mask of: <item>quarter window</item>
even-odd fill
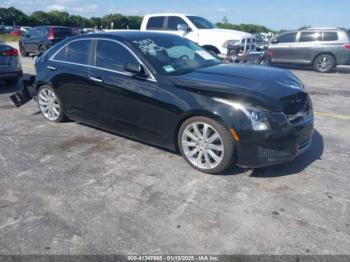
[[[337,32],[324,32],[323,35],[323,41],[336,41],[338,40],[338,36]]]
[[[168,18],[168,23],[167,30],[177,31],[175,30],[177,30],[177,26],[180,24],[184,24],[188,26],[186,22],[181,18],[176,16],[172,16]]]
[[[130,62],[137,62],[137,59],[124,47],[116,42],[104,40],[98,40],[96,50],[96,66],[99,67],[108,69],[112,70],[123,71],[126,64]]]
[[[161,17],[152,17],[148,20],[147,29],[148,30],[163,30],[163,26],[165,17],[163,16],[159,16]]]
[[[295,40],[297,33],[288,33],[283,35],[282,35],[278,38],[278,42],[281,43],[286,43],[295,42]]]
[[[320,41],[321,39],[321,33],[319,32],[302,32],[300,37],[299,42],[307,42]]]
[[[80,41],[75,41],[70,43],[56,54],[54,58],[54,60],[64,61],[74,63],[85,65],[89,65],[89,58],[91,46],[91,41],[89,40],[78,40]]]

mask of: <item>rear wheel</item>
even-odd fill
[[[322,54],[318,56],[317,56],[315,60],[314,61],[313,66],[315,70],[316,71],[322,73],[328,73],[334,70],[336,66],[336,62],[335,58],[331,55],[327,54]]]
[[[234,142],[228,130],[218,122],[212,119],[204,117],[194,117],[185,121],[180,128],[178,135],[178,144],[181,154],[192,167],[202,172],[210,174],[217,174],[225,170],[230,166],[233,165],[234,146]]]
[[[24,57],[28,57],[29,55],[28,51],[27,53],[25,49],[22,45],[19,46],[20,54]]]
[[[64,113],[60,102],[52,87],[48,86],[49,85],[45,85],[41,87],[40,87],[38,91],[38,95],[37,99],[39,108],[42,113],[47,120],[54,122],[63,122],[67,120],[69,120],[68,119]]]

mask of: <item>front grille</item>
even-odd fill
[[[295,95],[284,98],[281,100],[283,104],[283,112],[288,120],[291,124],[295,124],[303,120],[310,115],[311,107],[311,105],[307,94],[300,92]]]
[[[275,159],[283,157],[285,157],[289,156],[289,153],[285,151],[282,151],[270,148],[259,146],[257,148],[257,158],[262,160]]]

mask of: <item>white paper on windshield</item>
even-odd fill
[[[208,60],[215,60],[215,57],[206,51],[202,50],[197,51],[195,52],[203,58],[203,59]]]
[[[172,72],[176,70],[170,65],[165,65],[167,66],[163,66],[163,69],[167,72]]]

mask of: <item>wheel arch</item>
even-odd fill
[[[321,55],[329,55],[333,57],[335,61],[335,65],[337,65],[337,59],[335,55],[336,54],[331,53],[333,52],[328,52],[324,51],[326,52],[321,52],[316,54],[313,59],[312,61],[312,65],[314,65],[316,58],[320,56]]]
[[[220,50],[215,46],[213,45],[209,45],[209,44],[207,45],[202,45],[201,47],[207,50],[215,52],[216,54],[220,54]]]
[[[173,138],[175,149],[178,153],[179,152],[178,139],[178,134],[181,127],[184,122],[191,118],[196,117],[205,117],[210,118],[218,122],[227,128],[229,128],[224,121],[220,116],[211,112],[200,110],[195,110],[187,112],[185,114],[181,116],[180,120],[178,122],[173,135]]]

